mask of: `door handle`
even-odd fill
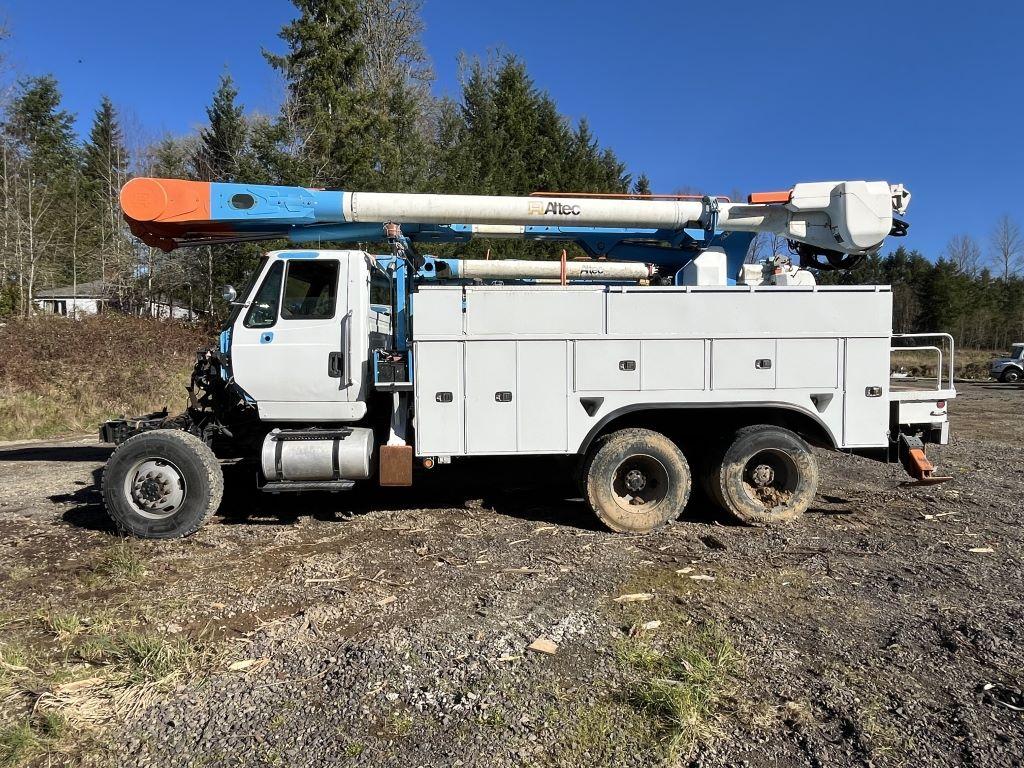
[[[328,376],[332,378],[339,378],[342,376],[343,360],[343,353],[339,352],[330,352],[328,362]]]
[[[343,317],[341,321],[341,350],[340,354],[341,358],[339,390],[344,389],[352,385],[351,364],[351,325],[353,312],[350,309]]]

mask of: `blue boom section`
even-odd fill
[[[736,274],[744,260],[754,235],[750,233],[717,231],[707,240],[703,230],[632,229],[526,226],[517,238],[529,240],[576,243],[589,257],[654,264],[676,272],[710,247],[721,247],[727,254],[729,274]],[[287,233],[286,238],[292,243],[322,245],[329,243],[375,242],[383,240],[383,224],[358,223],[300,227]],[[487,237],[475,233],[472,225],[460,224],[441,225],[403,224],[401,233],[415,244],[450,244],[467,243],[476,237]]]
[[[303,226],[311,224],[345,222],[345,192],[307,189],[300,187],[243,184],[215,182],[210,185],[210,219],[216,222],[231,222],[233,231],[256,231],[280,225]]]

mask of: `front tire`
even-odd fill
[[[1000,377],[1000,381],[1004,383],[1019,383],[1022,379],[1022,372],[1018,369],[1014,368],[1010,368],[1004,371]]]
[[[792,521],[807,510],[814,498],[819,478],[817,462],[808,444],[792,431],[772,425],[752,425],[739,430],[708,479],[714,499],[728,512],[747,525],[765,525]]]
[[[605,526],[617,532],[647,532],[678,517],[685,507],[691,493],[691,473],[685,457],[677,445],[665,436],[652,430],[633,428],[620,430],[604,437],[595,445],[586,463],[583,474],[586,496],[591,507]]]
[[[121,532],[139,537],[158,539],[183,537],[194,533],[219,506],[223,494],[224,480],[219,461],[205,443],[190,433],[178,430],[160,429],[138,434],[119,445],[108,460],[103,472],[102,493],[107,512]]]

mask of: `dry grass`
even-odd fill
[[[1007,351],[979,349],[956,348],[954,358],[954,375],[958,378],[983,380],[989,378],[989,368],[991,360],[1008,355]],[[902,370],[914,377],[935,378],[937,370],[937,357],[934,352],[920,351],[893,352],[891,356],[891,367],[893,371]],[[943,376],[947,374],[948,358],[944,357],[943,364]],[[922,344],[931,342],[922,340]]]
[[[10,321],[0,329],[0,439],[21,439],[95,430],[98,424],[107,418],[145,413],[167,406],[173,411],[184,407],[185,388],[196,350],[211,340],[202,329],[178,323],[110,314],[76,321],[50,316]]]

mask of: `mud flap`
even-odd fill
[[[412,486],[412,475],[413,447],[408,445],[382,445],[379,450],[379,485],[386,487]]]
[[[907,472],[915,481],[904,485],[913,486],[935,485],[954,479],[950,476],[936,475],[934,466],[926,455],[923,442],[918,437],[901,434],[899,440],[899,456],[901,463]]]

